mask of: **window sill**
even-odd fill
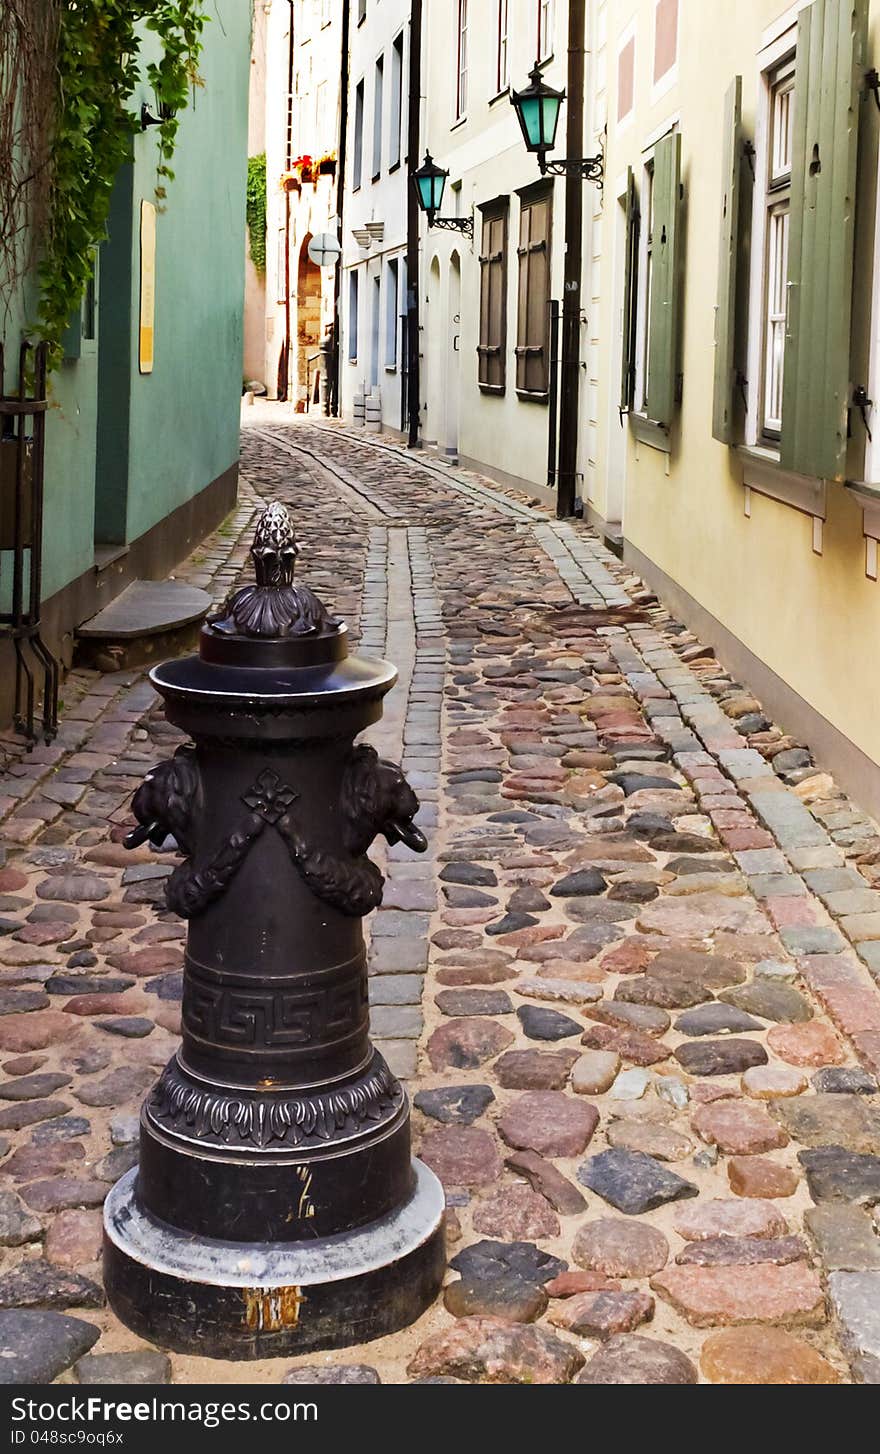
[[[742,462],[742,482],[744,487],[819,519],[826,519],[826,481],[780,468],[778,457],[773,450],[756,446],[738,446],[736,452]]]
[[[666,454],[671,454],[671,440],[669,431],[656,422],[649,419],[646,415],[636,412],[631,412],[629,416],[632,431],[634,436],[639,442]]]
[[[464,126],[468,118],[466,113],[453,121],[450,126],[450,131],[454,131]]]
[[[389,165],[388,170],[388,176],[394,173],[400,168],[401,164],[400,158]]]
[[[523,402],[547,405],[549,401],[549,394],[546,392],[535,392],[516,389],[517,398]]]
[[[506,391],[506,385],[493,385],[486,383],[478,382],[478,387],[481,393],[492,396],[500,397],[504,395]],[[531,397],[521,395],[519,397]]]
[[[397,373],[397,364],[385,364],[384,369],[386,374],[393,375]]]
[[[489,100],[488,104],[491,108],[501,100],[509,97],[510,91],[509,84],[500,90],[493,96]]]

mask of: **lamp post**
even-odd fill
[[[565,177],[565,241],[562,316],[561,375],[556,514],[562,520],[578,513],[577,470],[581,323],[585,320],[581,305],[581,285],[583,214],[583,180],[592,181],[603,187],[604,156],[580,157],[583,142],[586,0],[568,0],[568,75],[567,158],[549,162],[546,155],[553,150],[562,102],[567,93],[545,84],[538,64],[531,70],[528,87],[511,95],[527,150],[537,155],[540,173]]]
[[[367,978],[361,918],[380,903],[384,879],[366,852],[377,835],[422,852],[427,842],[413,820],[420,804],[399,768],[352,739],[382,715],[382,700],[397,678],[393,665],[348,655],[346,626],[292,576],[297,549],[287,511],[276,503],[262,513],[252,551],[257,583],[240,587],[202,629],[199,654],[156,666],[150,678],[165,702],[166,716],[194,740],[152,771],[135,796],[130,846],[173,838],[183,858],[168,881],[167,903],[188,925],[182,1008],[182,1042],[142,1109],[139,1166],[116,1183],[105,1203],[104,1279],[110,1305],[125,1325],[162,1346],[213,1357],[260,1358],[349,1345],[395,1331],[417,1318],[437,1294],[444,1272],[443,1191],[432,1172],[411,1157],[408,1097],[369,1039]]]
[[[446,182],[449,173],[435,162],[430,153],[426,150],[424,163],[411,175],[420,210],[426,215],[429,228],[436,227],[445,230],[461,232],[472,239],[474,234],[473,217],[441,217],[437,215],[441,205]]]

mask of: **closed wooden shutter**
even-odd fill
[[[866,52],[867,0],[816,0],[798,16],[788,277],[780,464],[788,469],[823,479],[844,478],[850,389],[850,344],[859,99]]]
[[[675,131],[663,137],[656,145],[654,155],[651,294],[648,324],[650,332],[647,375],[646,410],[649,419],[668,429],[671,425],[676,402],[679,347],[680,255],[681,247],[680,159],[681,135]]]
[[[478,351],[478,380],[481,388],[494,392],[503,392],[506,380],[506,304],[507,282],[507,222],[508,210],[506,205],[483,212],[481,251],[479,260],[481,281],[480,304],[480,329]]]
[[[714,380],[712,433],[721,443],[735,443],[738,435],[738,417],[743,412],[739,406],[738,370],[736,356],[738,267],[741,232],[741,165],[743,142],[741,108],[742,77],[736,75],[725,96],[722,147],[722,184],[718,284],[715,324]]]
[[[520,224],[516,363],[516,387],[520,393],[546,396],[549,384],[550,235],[551,231],[552,194],[547,193],[539,197],[522,202]]]
[[[634,173],[630,166],[627,173],[627,188],[625,210],[625,234],[624,285],[622,305],[622,346],[620,408],[625,412],[632,408],[634,393],[637,321],[637,276],[639,233],[639,209]]]

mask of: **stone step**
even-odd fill
[[[157,581],[135,580],[121,594],[90,619],[80,625],[76,632],[76,662],[103,671],[114,671],[140,665],[178,653],[194,644],[202,621],[212,605],[211,597],[204,591],[177,580]]]

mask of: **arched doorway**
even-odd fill
[[[319,354],[321,338],[321,322],[322,286],[321,269],[308,257],[308,246],[312,236],[309,232],[304,238],[300,248],[297,272],[297,314],[296,318],[297,382],[296,406],[298,413],[305,409],[309,400],[317,403],[319,396],[320,358],[314,356]]]
[[[444,439],[444,453],[450,461],[457,462],[458,452],[461,319],[461,272],[460,257],[457,251],[451,253],[448,284],[447,331],[446,350],[447,366],[446,391],[446,413]]]

